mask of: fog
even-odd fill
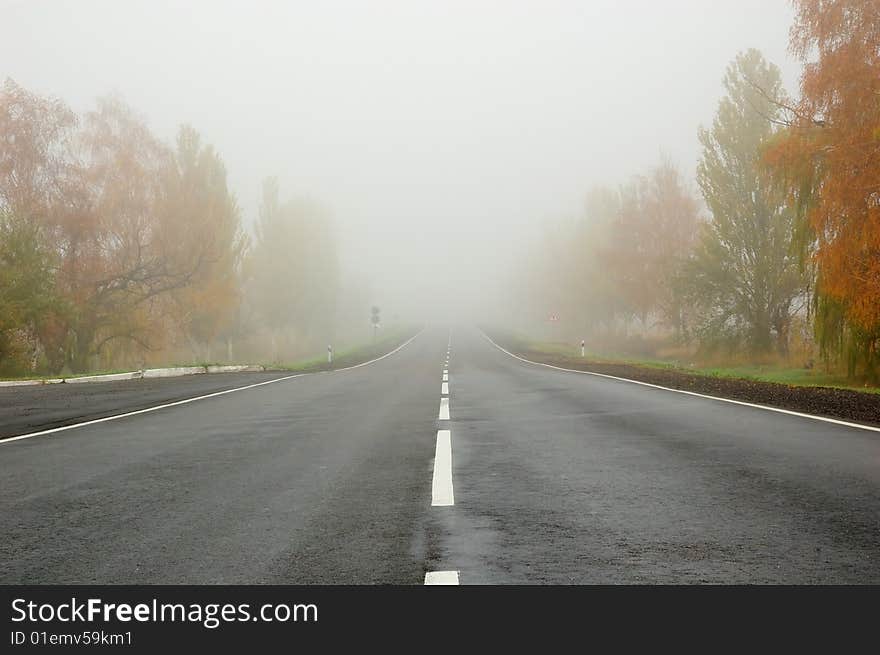
[[[89,108],[97,97],[116,92],[143,117],[155,134],[172,141],[180,123],[192,123],[222,156],[247,226],[256,220],[263,178],[277,175],[283,194],[308,196],[328,209],[336,228],[343,270],[368,282],[373,301],[389,314],[419,319],[478,318],[510,275],[525,245],[556,219],[581,213],[588,190],[595,185],[616,186],[668,157],[692,186],[699,149],[697,128],[711,123],[721,92],[725,68],[739,51],[755,47],[781,68],[786,88],[795,89],[799,70],[786,52],[792,9],[784,0],[721,0],[536,2],[261,2],[80,0],[76,2],[0,1],[0,73],[37,93],[62,98],[79,112]]]

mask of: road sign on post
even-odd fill
[[[380,308],[377,306],[372,306],[371,311],[371,323],[373,327],[373,339],[375,340],[377,330],[380,326]]]

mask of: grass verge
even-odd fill
[[[388,331],[371,343],[364,344],[334,353],[332,363],[328,363],[326,354],[309,360],[287,364],[266,365],[266,371],[283,371],[307,373],[334,370],[360,364],[377,358],[389,353],[417,334],[420,328],[413,326],[409,326]]]
[[[353,347],[334,353],[333,362],[328,363],[325,355],[311,359],[287,364],[269,364],[264,366],[266,371],[313,372],[333,370],[366,362],[386,354],[416,334],[420,328],[412,326],[388,330],[374,342]],[[132,373],[133,369],[112,369],[65,375],[50,375],[18,377],[0,377],[0,381],[53,380],[89,376],[125,373]],[[203,367],[228,364],[228,362],[198,362],[171,363],[170,368],[187,367]]]

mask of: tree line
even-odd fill
[[[45,374],[147,364],[175,358],[204,361],[231,360],[240,355],[279,360],[333,334],[340,283],[331,220],[318,204],[296,199],[280,202],[277,181],[267,180],[256,233],[250,236],[242,225],[242,212],[228,186],[225,166],[218,152],[190,125],[181,126],[174,144],[165,144],[152,133],[142,119],[118,98],[101,98],[93,109],[79,116],[58,98],[41,97],[8,79],[0,89],[0,375]]]
[[[699,130],[701,153],[696,173],[699,198],[673,164],[667,161],[616,189],[596,188],[589,193],[581,217],[557,226],[529,251],[513,288],[522,324],[544,322],[549,314],[564,313],[570,335],[659,335],[682,346],[762,357],[775,353],[786,357],[794,343],[815,343],[828,365],[843,364],[850,375],[877,379],[880,368],[880,5],[874,0],[793,0],[796,16],[791,31],[791,50],[804,64],[798,99],[787,96],[779,70],[754,49],[740,53],[729,66],[723,79],[724,93],[711,126]]]

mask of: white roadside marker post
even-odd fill
[[[328,364],[332,363],[333,356],[332,345],[328,344],[327,351],[327,358]]]
[[[583,339],[581,342],[581,356],[582,358],[585,357],[585,342]]]

